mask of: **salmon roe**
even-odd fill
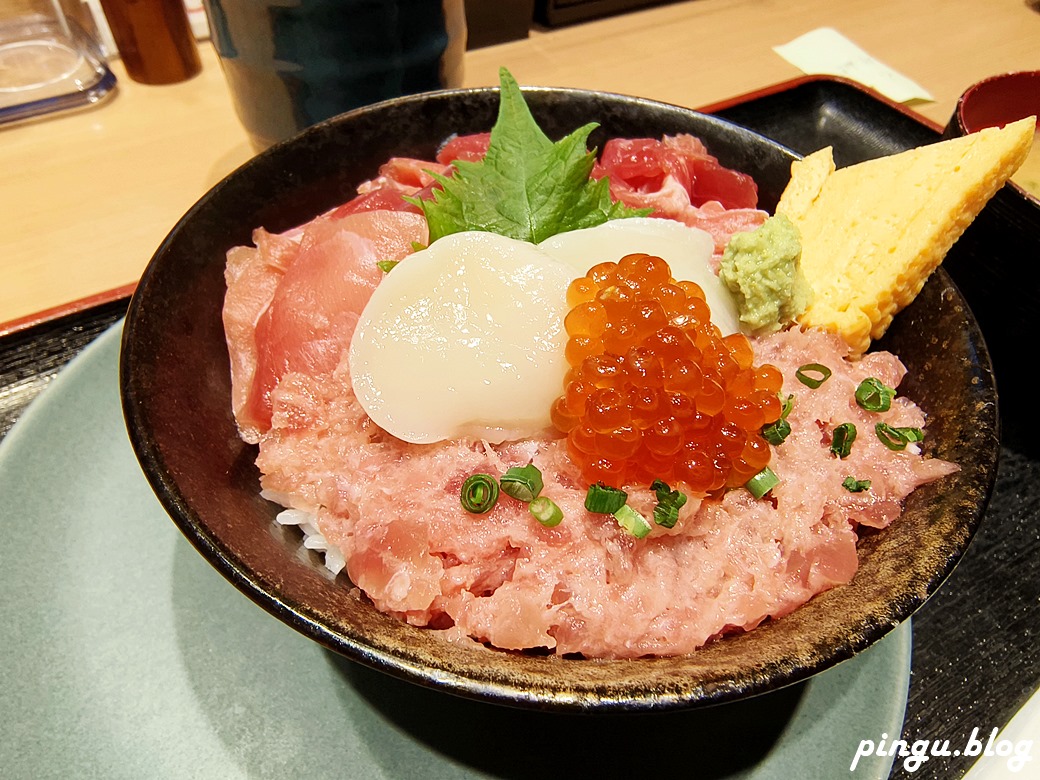
[[[754,366],[752,346],[742,334],[723,336],[712,322],[702,289],[693,282],[674,280],[664,259],[646,254],[630,254],[618,261],[598,264],[568,286],[567,299],[570,310],[566,318],[568,371],[563,392],[551,409],[552,424],[567,436],[568,451],[588,482],[614,486],[651,484],[655,479],[684,483],[692,493],[701,494],[742,485],[769,463],[771,451],[760,430],[780,417],[782,374],[773,365]]]

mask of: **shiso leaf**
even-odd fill
[[[497,120],[491,131],[489,147],[485,158],[478,162],[458,160],[451,176],[433,174],[441,186],[427,199],[408,199],[423,210],[429,226],[430,242],[453,233],[472,230],[496,233],[519,240],[538,243],[556,234],[598,225],[612,219],[646,215],[649,210],[636,210],[610,200],[608,179],[592,180],[590,174],[595,163],[595,153],[587,150],[587,139],[598,124],[588,123],[554,144],[540,129],[524,99],[518,83],[503,67],[500,71],[501,94]]]

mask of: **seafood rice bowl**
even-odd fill
[[[995,391],[982,339],[959,294],[939,270],[871,352],[861,357],[834,335],[795,327],[736,340],[737,329],[715,326],[697,349],[731,351],[730,394],[759,398],[725,474],[698,483],[697,457],[675,458],[698,420],[724,415],[721,408],[658,416],[641,427],[645,449],[607,458],[586,441],[620,429],[650,414],[633,402],[624,421],[595,428],[574,396],[583,360],[626,353],[606,336],[585,354],[566,353],[568,314],[591,300],[562,295],[578,279],[608,291],[644,272],[693,298],[714,283],[681,279],[682,259],[661,267],[612,258],[617,268],[606,282],[600,257],[579,268],[559,258],[558,235],[522,241],[539,255],[557,252],[538,273],[539,343],[557,340],[560,363],[547,373],[564,381],[523,411],[530,394],[494,394],[507,411],[470,413],[484,401],[470,397],[456,409],[435,394],[437,359],[393,352],[404,338],[386,325],[396,304],[413,310],[424,289],[439,289],[440,245],[456,260],[487,239],[461,229],[429,240],[437,216],[378,200],[398,191],[413,202],[434,185],[424,174],[452,175],[444,142],[484,135],[497,122],[499,90],[438,92],[381,104],[326,122],[252,160],[207,194],[172,231],[147,269],[127,317],[121,362],[124,407],[134,448],[158,496],[190,541],[236,586],[280,619],[328,647],[381,670],[463,695],[519,705],[580,710],[657,708],[719,702],[780,687],[820,671],[868,646],[913,612],[944,579],[973,535],[993,481],[996,448]],[[595,120],[587,146],[604,153],[631,139],[696,139],[713,166],[753,181],[754,203],[733,192],[732,179],[688,206],[710,216],[699,256],[714,275],[730,235],[758,227],[773,211],[788,180],[793,154],[741,128],[673,106],[577,90],[530,89],[522,93],[541,129],[554,141]],[[629,177],[631,227],[662,220],[661,204],[638,200],[654,186]],[[896,392],[883,412],[856,407],[855,392],[869,378]],[[465,487],[476,474],[492,477],[499,499],[487,508],[466,507]],[[867,431],[881,421],[893,430],[927,432],[897,451]],[[681,396],[663,351],[658,357],[658,399]],[[502,308],[490,291],[515,268],[497,265],[474,291],[491,296],[489,312]],[[850,452],[835,454],[833,429],[840,422],[861,430]],[[782,444],[756,445],[761,431],[784,420],[793,431]],[[767,465],[780,479],[760,493],[746,487]],[[529,269],[533,260],[510,245],[498,254]],[[408,290],[411,262],[434,269]],[[600,172],[616,204],[622,181]],[[545,497],[557,513],[535,514],[535,500]],[[424,323],[427,342],[439,338],[433,321]],[[403,159],[426,165],[401,172]],[[471,384],[501,382],[482,373]],[[506,347],[528,355],[527,341]]]

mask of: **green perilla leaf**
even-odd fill
[[[478,162],[456,160],[453,176],[435,175],[442,188],[434,191],[431,200],[412,200],[423,209],[429,225],[430,242],[449,234],[470,230],[492,232],[537,244],[555,234],[598,225],[612,219],[648,214],[647,210],[635,210],[611,201],[608,181],[590,179],[596,156],[587,150],[587,138],[598,125],[589,123],[555,143],[544,134],[533,117],[514,78],[504,67],[500,72],[501,92],[499,111],[485,158]]]

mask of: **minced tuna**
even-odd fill
[[[752,629],[768,618],[787,614],[820,592],[849,581],[857,569],[856,528],[862,524],[882,529],[899,515],[902,499],[917,486],[954,470],[953,465],[911,451],[893,452],[872,435],[861,435],[847,460],[831,455],[829,430],[850,420],[868,432],[879,416],[894,426],[923,426],[922,411],[902,397],[883,415],[862,411],[851,398],[860,380],[872,375],[895,384],[904,371],[896,357],[877,352],[849,363],[840,342],[832,335],[794,330],[755,343],[761,354],[785,374],[785,391],[796,395],[789,417],[793,433],[775,450],[772,467],[782,479],[768,500],[756,500],[744,489],[728,491],[722,498],[687,502],[674,529],[657,528],[644,540],[631,537],[611,517],[584,510],[585,488],[560,439],[542,438],[494,447],[471,441],[411,446],[384,433],[368,419],[352,394],[345,361],[328,377],[288,375],[273,392],[273,426],[259,444],[263,488],[293,507],[311,514],[327,542],[342,551],[348,576],[379,609],[417,626],[427,626],[507,649],[548,648],[557,652],[617,658],[688,653],[726,632]],[[562,508],[566,520],[554,528],[541,527],[520,502],[503,498],[488,515],[473,515],[462,509],[458,496],[463,479],[476,471],[496,474],[531,461],[542,470],[546,494]],[[793,375],[809,359],[831,366],[834,375],[817,390],[808,390]],[[651,515],[654,500],[649,491],[636,491],[628,499],[635,509]],[[847,476],[871,480],[871,490],[854,493],[841,486]]]

